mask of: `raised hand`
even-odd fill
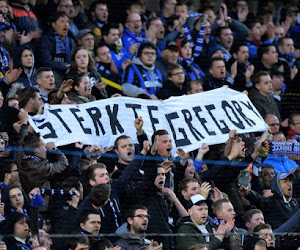
[[[143,140],[143,148],[141,152],[141,154],[146,155],[150,149],[150,141],[149,140],[145,140],[144,142]]]
[[[199,190],[199,194],[202,196],[206,199],[208,198],[209,192],[212,188],[211,187],[210,183],[206,182],[203,182],[200,186]]]
[[[156,135],[154,139],[154,143],[152,144],[151,151],[150,151],[152,155],[156,155],[158,147],[159,142],[158,141],[159,135]]]
[[[174,165],[172,161],[165,161],[161,163],[161,165],[164,169],[165,170],[165,174],[166,174],[172,170],[172,166]]]
[[[144,124],[143,119],[140,115],[140,117],[136,118],[134,124],[135,127],[137,132],[137,135],[142,135],[143,133],[143,122]]]

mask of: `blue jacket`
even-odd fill
[[[132,34],[129,30],[130,29],[125,28],[123,35],[121,39],[122,39],[123,46],[128,52],[131,45],[131,44],[135,44],[139,43],[140,44],[146,41],[146,36],[144,31],[141,31],[139,35]]]
[[[274,170],[275,174],[279,174],[278,173],[283,171],[288,173],[292,170],[296,168],[298,166],[296,162],[290,159],[285,155],[281,156],[277,155],[269,154],[264,161],[264,163],[268,163],[274,166],[275,167]]]
[[[120,75],[121,74],[123,73],[122,63],[128,59],[132,60],[133,56],[129,51],[130,50],[125,49],[124,47],[120,50],[117,49],[116,45],[105,44],[107,45],[107,46],[110,50],[111,57],[114,62],[115,62],[117,69]]]
[[[137,58],[131,65],[127,67],[123,75],[123,82],[122,80],[123,86],[122,84],[124,94],[129,96],[136,97],[146,91],[149,95],[153,94],[156,96],[162,86],[163,78],[162,80],[162,75],[159,69],[155,68],[155,64],[151,67],[146,66]]]

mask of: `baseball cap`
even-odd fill
[[[168,50],[166,49],[173,51],[179,51],[178,44],[177,46],[176,42],[172,41],[170,41],[167,45],[165,49]]]
[[[200,205],[204,202],[208,202],[207,201],[204,197],[199,194],[192,196],[188,202],[187,207],[190,208],[195,205]]]
[[[89,33],[94,35],[94,34],[90,29],[86,28],[86,29],[79,30],[76,36],[76,40],[78,40],[82,38],[84,36]]]
[[[293,181],[295,177],[294,174],[285,172],[280,172],[278,175],[278,180],[282,180],[285,179],[290,176],[290,179]]]

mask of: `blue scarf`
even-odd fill
[[[187,39],[190,43],[192,48],[193,46],[194,48],[194,43],[191,36],[190,30],[187,23],[186,22],[183,26],[184,32]]]
[[[22,208],[23,212],[24,215],[28,217],[29,217],[28,214],[27,210],[24,208]],[[13,213],[18,211],[14,208],[11,208],[11,212]]]
[[[220,219],[216,217],[213,219],[213,224],[215,225],[219,225],[225,220],[221,219]]]
[[[52,196],[57,195],[55,196],[62,195],[76,195],[74,194],[76,193],[71,190],[66,191],[61,189],[55,190],[57,189],[41,189],[41,194],[44,195],[50,195]]]
[[[196,57],[200,56],[201,53],[203,48],[203,43],[204,39],[203,41],[205,27],[205,23],[203,21],[201,24],[201,28],[200,28],[196,42],[196,46],[195,47],[193,56]]]
[[[127,35],[131,38],[139,43],[141,43],[145,41],[145,37],[144,32],[142,32],[141,30],[140,35],[137,35],[133,33],[128,29],[126,28],[124,32]]]
[[[272,141],[267,144],[264,141],[264,145],[271,155],[272,154],[300,154],[300,143],[284,142],[276,142]]]
[[[71,54],[70,48],[70,44],[68,36],[65,37],[65,41],[62,41],[61,37],[55,33],[56,49],[56,53],[57,55],[61,54],[65,54],[65,56],[64,58],[66,63],[70,63],[70,52]]]
[[[99,72],[100,70],[100,75],[102,71],[103,72],[108,75],[111,75],[113,73],[111,71],[106,68],[102,65],[100,65],[97,61],[96,66],[98,70]]]
[[[114,207],[113,201],[110,199],[108,199],[109,204],[113,212],[114,216],[115,224],[118,229],[119,227],[118,219],[116,211]]]
[[[193,13],[195,14],[190,14],[186,16],[187,18],[194,17],[202,17],[203,15],[203,13]]]
[[[5,51],[5,50],[1,44],[0,46],[1,54],[0,61],[1,65],[1,69],[5,75],[6,69],[7,67],[8,69],[8,66],[9,62],[8,57]]]
[[[282,57],[288,64],[291,69],[293,67],[296,60],[295,58],[295,54],[294,52],[288,53],[284,53],[286,52],[279,51],[279,57]]]
[[[181,63],[185,63],[187,66],[191,66],[193,64],[194,60],[193,56],[191,59],[186,59],[182,57],[179,56],[178,59],[178,61],[181,65]]]

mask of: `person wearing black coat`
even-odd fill
[[[262,210],[265,218],[265,222],[271,225],[273,229],[276,229],[289,220],[299,209],[300,199],[292,197],[292,182],[294,178],[294,174],[285,172],[281,172],[274,176],[271,182],[271,190],[274,196],[266,197],[259,194],[252,190],[248,192],[245,190],[241,190],[241,195],[245,196],[246,199],[250,201],[251,204]]]
[[[119,202],[119,197],[123,196],[128,187],[126,186],[130,183],[131,178],[138,170],[142,166],[143,156],[139,154],[139,157],[136,157],[125,169],[122,175],[116,180],[110,180],[105,165],[100,163],[90,166],[86,174],[86,182],[90,187],[101,184],[109,184],[111,187],[111,193],[109,199],[107,203],[101,206],[99,210],[101,217],[102,224],[100,232],[103,233],[111,233],[115,232],[118,227],[122,224],[122,215]],[[91,207],[91,202],[87,201],[89,196],[87,196],[80,205],[78,209],[77,217],[78,219],[83,212]],[[99,177],[100,171],[105,177]]]
[[[180,96],[186,93],[185,92],[183,86],[183,85],[185,81],[185,77],[184,72],[182,66],[181,66],[177,64],[170,64],[168,67],[168,80],[163,84],[163,88],[159,91],[158,96],[160,98],[164,100],[172,96]]]
[[[61,83],[64,78],[64,75],[68,69],[70,65],[70,60],[72,52],[76,46],[75,42],[68,34],[69,23],[69,19],[65,12],[56,12],[51,18],[51,23],[52,29],[46,34],[41,37],[38,48],[39,54],[39,66],[44,67],[51,67],[56,79],[56,85],[59,87]]]
[[[144,162],[144,170],[145,172],[144,179],[136,190],[137,198],[137,203],[142,205],[148,208],[148,214],[152,217],[149,221],[147,233],[166,234],[172,234],[168,221],[169,211],[168,206],[163,190],[166,178],[165,171],[163,167],[159,166],[157,161],[149,160],[152,158],[147,158]],[[156,236],[151,238],[158,242],[163,244],[163,249],[174,249],[174,245],[172,236]]]

